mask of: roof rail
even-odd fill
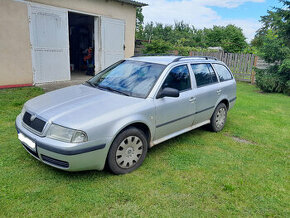
[[[210,60],[208,59],[214,60],[218,60],[217,58],[209,56],[180,56],[182,57],[178,57],[172,61],[172,63],[175,62],[177,62],[181,60],[182,59],[202,59],[202,58],[206,60]]]
[[[156,53],[152,54],[141,54],[130,56],[132,57],[136,57],[151,56],[176,56],[173,54],[159,53],[156,54]]]

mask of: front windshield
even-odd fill
[[[104,70],[88,81],[92,85],[98,88],[130,96],[142,98],[146,98],[152,88],[162,72],[166,66],[164,65],[144,62],[128,60],[124,60]]]

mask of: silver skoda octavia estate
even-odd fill
[[[50,92],[32,99],[26,102],[21,113],[17,116],[16,125],[19,140],[30,154],[42,162],[59,169],[70,171],[93,170],[102,170],[106,164],[111,171],[116,174],[128,173],[138,168],[144,160],[148,149],[157,144],[176,136],[204,125],[209,125],[214,132],[221,131],[226,123],[228,109],[232,108],[236,99],[236,83],[230,70],[224,63],[209,57],[150,56],[145,57],[134,57],[118,62],[99,73],[84,84],[69,87]]]

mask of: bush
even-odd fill
[[[178,53],[178,55],[185,56],[189,56],[191,51],[206,52],[216,52],[216,50],[209,50],[204,48],[196,47],[185,46],[179,45],[175,46],[168,42],[158,39],[160,40],[153,40],[149,43],[150,42],[143,43],[144,47],[145,47],[143,51],[144,54],[161,54],[159,55],[171,54],[173,50],[176,50]]]
[[[290,95],[290,80],[288,80],[286,86],[286,90],[285,88],[284,93],[288,95],[289,97]]]
[[[288,95],[290,95],[290,58],[288,58],[284,60],[279,68],[279,74],[283,81],[284,81],[285,85],[284,89],[283,90],[284,93]]]
[[[289,0],[279,0],[284,5],[280,8],[275,8],[266,15],[261,17],[261,21],[263,25],[258,31],[256,37],[255,43],[259,46],[259,52],[261,57],[267,62],[272,64],[267,70],[258,71],[256,78],[257,84],[263,91],[270,92],[282,92],[290,96],[290,39],[289,34],[290,28],[290,12],[289,8],[290,4]]]
[[[173,48],[175,49],[173,50],[177,50],[178,51],[178,55],[185,56],[189,56],[190,52],[193,51],[193,48],[186,46],[178,46]]]
[[[189,56],[191,51],[200,52],[219,52],[216,50],[212,50],[211,48],[211,50],[203,48],[198,47],[182,46],[176,46],[175,45],[174,50],[178,51],[178,55],[185,56]]]
[[[269,69],[263,70],[256,69],[257,73],[256,74],[256,82],[257,86],[263,91],[266,92],[273,92],[284,93],[288,95],[290,95],[290,80],[289,76],[290,72],[290,66],[288,62],[284,64],[285,60],[281,66],[275,65],[274,65],[267,68]]]
[[[162,40],[153,40],[149,43],[144,43],[145,49],[142,51],[146,54],[167,54],[173,49],[171,44]]]

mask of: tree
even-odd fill
[[[235,53],[243,51],[247,46],[246,39],[246,38],[243,33],[241,28],[237,27],[233,25],[229,25],[224,28],[223,35],[222,33],[223,38],[221,41],[221,46],[226,52]]]
[[[198,47],[202,48],[213,47],[223,47],[226,52],[242,52],[247,46],[246,39],[242,32],[242,29],[237,27],[233,25],[229,25],[225,27],[219,26],[215,26],[212,28],[206,28],[202,30],[198,30],[182,21],[181,22],[177,22],[173,25],[165,25],[161,23],[155,23],[151,22],[146,24],[143,30],[142,35],[139,39],[147,40],[149,43],[153,40],[162,40],[171,43],[172,47],[178,47],[182,50],[187,50],[191,47]]]
[[[135,37],[137,39],[141,39],[142,37],[143,31],[144,15],[142,13],[142,9],[141,7],[137,7],[136,10],[136,22]]]
[[[246,39],[243,33],[241,28],[237,27],[234,25],[227,25],[226,27],[220,26],[214,26],[213,28],[209,29],[204,28],[204,33],[206,40],[206,44],[208,47],[212,47],[221,46],[226,52],[235,53],[243,51],[247,46]]]
[[[267,15],[261,17],[261,21],[263,25],[256,34],[256,38],[262,41],[262,45],[258,48],[261,56],[269,63],[272,64],[265,70],[258,70],[256,78],[257,86],[264,91],[269,92],[282,92],[286,93],[290,96],[290,1],[285,0],[281,0],[284,6],[283,8],[275,8],[274,7],[272,11],[268,11]]]
[[[260,21],[263,25],[258,31],[256,35],[257,36],[266,36],[268,32],[269,28],[270,29],[278,35],[278,37],[283,39],[284,42],[289,48],[290,44],[290,1],[288,0],[280,0],[280,2],[282,2],[284,6],[283,8],[273,8],[273,11],[269,11],[267,12],[268,14],[264,16],[261,16],[261,20]]]

